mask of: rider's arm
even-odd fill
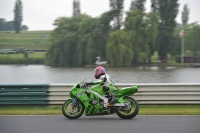
[[[104,78],[93,82],[85,83],[88,85],[93,85],[100,84],[104,84],[104,83],[106,80],[106,78]]]
[[[99,84],[103,84],[105,82],[102,80],[96,80],[98,81],[94,81],[93,84],[94,85]]]

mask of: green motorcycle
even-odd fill
[[[116,113],[120,118],[125,119],[130,119],[134,117],[138,114],[139,109],[139,105],[137,101],[134,98],[130,97],[130,96],[138,91],[139,86],[135,86],[118,89],[114,86],[110,85],[109,88],[117,97],[118,95],[117,101],[114,103],[110,103],[106,92],[102,89],[102,85],[87,85],[86,82],[82,81],[81,82],[73,86],[70,92],[70,95],[71,99],[66,100],[62,107],[62,112],[65,117],[71,119],[76,119],[80,117],[81,117],[85,109],[85,114],[86,116],[97,115],[108,115]]]

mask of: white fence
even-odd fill
[[[199,83],[195,84],[178,84],[166,83],[162,83],[160,84],[116,84],[117,87],[120,88],[137,85],[140,86],[140,87],[137,93],[135,93],[132,97],[136,99],[139,103],[140,104],[156,104],[154,105],[161,104],[199,104],[200,106],[200,85]],[[71,84],[63,84],[65,85],[57,84],[51,84],[49,90],[50,91],[49,96],[50,104],[63,104],[65,100],[69,98],[69,93],[73,85]]]

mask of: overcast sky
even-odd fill
[[[23,24],[28,26],[30,31],[31,30],[51,30],[54,28],[52,24],[56,18],[64,16],[68,16],[66,17],[72,16],[72,6],[73,0],[21,0],[23,5]],[[99,16],[104,12],[109,10],[109,0],[80,0],[81,2],[81,12],[89,15],[95,17]],[[190,16],[189,23],[193,22],[197,22],[200,23],[200,0],[179,0],[180,5],[179,8],[179,13],[176,19],[180,24],[181,20],[181,14],[183,7],[183,5],[187,3],[189,7],[190,11]],[[13,9],[14,11],[15,0],[0,0],[0,18],[3,18],[7,20],[5,21],[9,21],[13,20],[14,16]],[[128,11],[130,7],[130,4],[132,0],[124,0],[124,11]],[[146,5],[146,11],[149,12],[150,10],[150,0],[147,0]]]

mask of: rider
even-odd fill
[[[95,68],[94,72],[94,76],[96,79],[100,79],[99,80],[89,83],[86,84],[88,85],[92,85],[99,84],[103,85],[103,90],[106,91],[109,97],[109,101],[112,103],[114,103],[118,98],[115,94],[115,93],[110,90],[112,89],[109,89],[110,84],[111,85],[115,86],[115,85],[110,78],[110,77],[107,73],[106,75],[105,68],[101,66],[99,66]]]

